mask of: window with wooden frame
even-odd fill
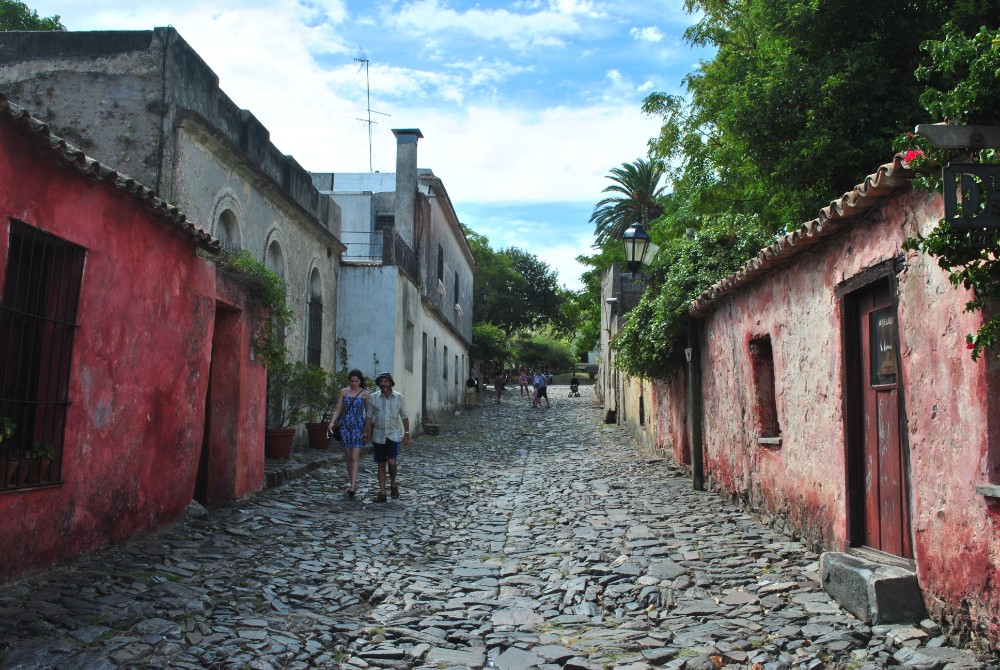
[[[76,319],[85,255],[84,248],[16,220],[10,220],[8,251],[0,310],[0,461],[3,468],[0,490],[27,488],[56,483],[60,478],[73,342],[77,328]]]

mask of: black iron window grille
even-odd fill
[[[323,304],[318,295],[313,294],[308,304],[308,331],[307,354],[307,364],[319,367],[321,364],[321,354]]]
[[[15,220],[11,220],[6,268],[0,309],[0,463],[3,467],[0,490],[18,489],[60,482],[73,339],[77,329],[76,318],[85,254],[84,248]]]

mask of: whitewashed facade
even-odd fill
[[[444,184],[429,170],[417,168],[417,142],[423,136],[418,129],[394,129],[397,140],[397,168],[395,174],[369,173],[363,174],[313,173],[313,183],[322,193],[330,195],[341,209],[342,237],[346,247],[340,271],[337,330],[338,368],[359,369],[370,378],[385,370],[391,372],[401,393],[407,398],[412,426],[418,429],[462,405],[469,371],[469,351],[472,335],[472,303],[475,262]]]

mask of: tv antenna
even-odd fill
[[[372,125],[378,123],[372,120],[372,113],[379,114],[386,116],[391,115],[380,112],[371,109],[370,100],[369,60],[362,49],[359,57],[352,60],[359,63],[359,69],[364,68],[366,76],[366,103],[367,119],[357,118],[357,120],[361,121],[367,125],[368,133],[369,155],[369,171],[373,173],[372,152]]]

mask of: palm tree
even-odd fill
[[[590,219],[590,223],[595,224],[596,246],[602,246],[610,240],[621,239],[624,232],[635,222],[646,226],[650,220],[658,218],[663,211],[658,201],[665,187],[658,185],[663,174],[663,165],[658,161],[649,161],[641,158],[632,163],[625,163],[620,167],[612,168],[607,178],[614,182],[601,192],[617,194],[605,198],[598,202]]]

